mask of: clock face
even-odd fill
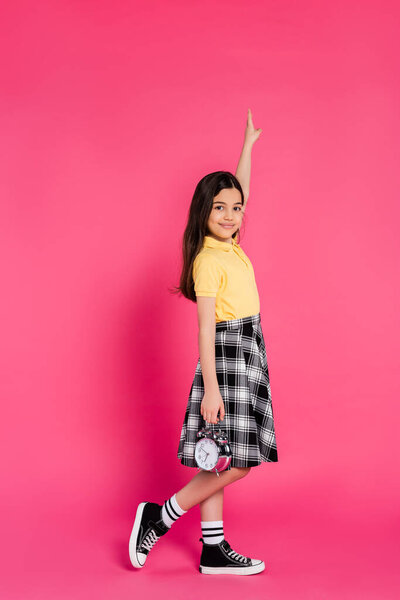
[[[212,470],[216,465],[218,461],[219,455],[217,444],[212,439],[208,438],[201,438],[197,443],[195,449],[195,458],[198,465],[203,469],[208,470]]]

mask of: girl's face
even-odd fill
[[[207,222],[208,231],[211,236],[221,241],[230,241],[231,238],[240,227],[243,217],[242,201],[240,192],[235,188],[227,188],[220,191],[218,195],[213,198],[213,206]]]

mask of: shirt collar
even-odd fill
[[[218,248],[228,252],[232,252],[236,248],[240,248],[239,244],[232,238],[232,242],[224,242],[216,239],[208,235],[204,235],[203,246],[204,247]]]

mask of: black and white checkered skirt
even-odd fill
[[[266,351],[261,324],[261,313],[251,316],[216,323],[215,348],[216,371],[220,392],[224,401],[225,411],[224,421],[208,425],[215,430],[220,428],[227,432],[232,452],[231,467],[248,467],[259,465],[263,462],[278,462],[271,393]],[[204,394],[204,384],[199,357],[189,396],[181,432],[177,455],[183,465],[197,467],[194,457],[195,446],[197,441],[197,432],[206,424],[199,410]]]

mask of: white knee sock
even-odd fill
[[[224,540],[223,524],[223,520],[219,520],[217,521],[201,521],[202,534],[203,538],[205,544],[217,544]]]
[[[176,498],[176,494],[175,494],[163,504],[161,511],[161,516],[164,523],[170,528],[175,521],[181,516],[187,512],[180,507],[178,503]]]

